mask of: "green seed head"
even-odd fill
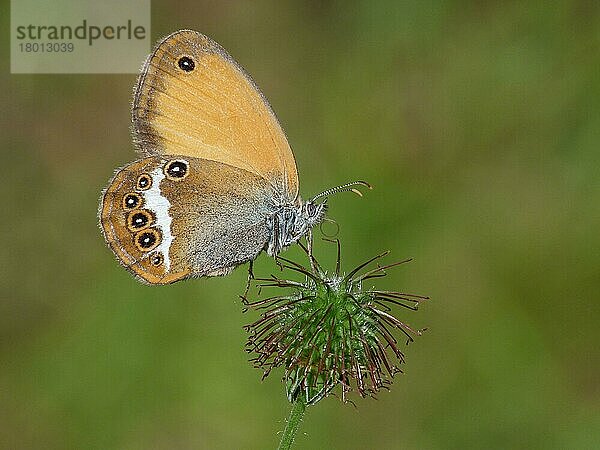
[[[286,289],[285,295],[266,298],[252,303],[243,298],[248,308],[265,311],[258,320],[245,328],[250,333],[246,350],[256,356],[252,360],[255,366],[264,369],[264,378],[274,368],[283,366],[284,378],[288,400],[295,401],[300,395],[307,404],[314,404],[341,385],[342,400],[346,401],[348,392],[354,389],[362,396],[373,395],[390,383],[404,359],[395,336],[399,330],[409,342],[422,331],[413,329],[393,316],[391,307],[398,306],[414,310],[425,297],[395,292],[363,289],[363,282],[369,279],[385,276],[385,269],[408,261],[365,269],[388,253],[384,253],[368,261],[346,275],[339,273],[339,253],[336,271],[329,275],[313,259],[310,270],[280,257],[283,268],[297,271],[305,275],[303,283],[274,277],[256,280],[261,287],[276,287]]]

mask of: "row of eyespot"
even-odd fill
[[[124,195],[122,203],[124,209],[129,212],[126,217],[126,223],[128,230],[134,233],[133,240],[135,246],[142,252],[149,252],[159,245],[162,238],[161,232],[157,229],[150,226],[154,224],[155,216],[151,211],[144,209],[140,209],[143,205],[143,198],[138,192],[131,192]],[[168,179],[175,181],[179,181],[185,178],[188,173],[188,165],[186,161],[178,160],[173,160],[166,163],[162,170]],[[149,174],[143,173],[138,178],[136,182],[136,190],[142,191],[150,189],[152,185],[152,179]],[[155,266],[160,266],[163,262],[164,258],[161,252],[157,252],[149,256],[151,263]]]
[[[173,160],[164,165],[163,170],[167,178],[174,181],[182,181],[188,174],[188,166],[186,161],[178,160]],[[143,200],[141,196],[135,192],[133,192],[125,195],[123,199],[123,208],[126,210],[130,210],[138,208],[142,206]],[[140,191],[148,190],[152,185],[152,179],[150,175],[146,173],[142,173],[138,178],[136,182],[136,189]]]

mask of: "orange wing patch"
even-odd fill
[[[285,135],[269,104],[247,73],[216,43],[204,35],[193,31],[183,30],[172,34],[159,43],[144,65],[136,87],[132,111],[134,138],[139,151],[147,155],[184,155],[221,162],[253,173],[267,180],[292,202],[298,194],[298,176],[294,157]]]

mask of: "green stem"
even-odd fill
[[[292,405],[292,408],[288,417],[286,426],[279,445],[278,450],[289,450],[293,444],[296,434],[305,412],[306,408],[306,404],[300,396]]]

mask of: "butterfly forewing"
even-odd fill
[[[168,36],[157,45],[143,67],[136,87],[132,111],[134,139],[138,150],[145,155],[181,155],[202,158],[234,166],[265,179],[292,202],[298,194],[298,177],[294,158],[284,133],[267,101],[246,72],[216,43],[207,37],[194,31],[182,30]]]

